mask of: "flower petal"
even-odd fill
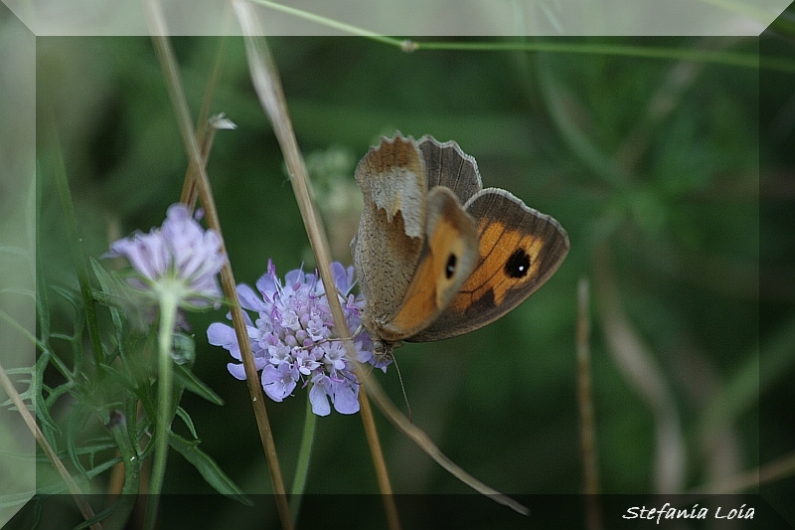
[[[332,383],[334,388],[334,395],[333,400],[335,410],[342,414],[353,414],[359,411],[358,393],[359,385],[355,384],[348,380],[343,380],[345,381]]]
[[[328,416],[331,410],[326,392],[321,384],[315,383],[312,386],[309,392],[309,397],[313,413],[318,416]]]

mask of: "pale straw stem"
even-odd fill
[[[236,290],[236,285],[230,263],[228,261],[221,272],[221,281],[224,292],[227,297],[246,375],[249,391],[261,441],[268,466],[278,512],[284,530],[292,530],[293,526],[286,497],[286,493],[261,388],[247,334],[245,322]],[[167,85],[190,163],[196,175],[200,198],[204,207],[208,226],[216,230],[223,241],[223,237],[207,175],[202,161],[199,146],[196,138],[174,56],[167,39],[163,37],[167,32],[157,0],[147,0],[145,4],[150,31],[167,81]]]
[[[327,295],[329,305],[339,337],[344,341],[349,357],[355,361],[355,355],[343,311],[338,296],[332,296],[335,283],[331,272],[329,247],[323,225],[313,205],[309,192],[307,171],[295,137],[278,74],[264,39],[259,37],[262,33],[251,5],[245,2],[235,1],[233,5],[243,32],[253,84],[263,107],[270,119],[283,154],[298,205]],[[359,394],[361,415],[373,459],[390,528],[396,530],[400,528],[399,522],[385,463],[379,442],[373,443],[373,439],[377,439],[375,423],[370,408],[366,404],[366,394],[362,384]],[[357,368],[357,376],[360,380],[361,370]]]

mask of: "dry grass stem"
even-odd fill
[[[206,167],[207,160],[212,146],[215,131],[221,128],[230,128],[218,126],[218,121],[222,116],[210,118],[210,111],[217,86],[220,78],[226,46],[227,38],[222,36],[214,65],[204,93],[202,104],[197,122],[198,126],[196,135],[197,141],[201,146],[201,152],[202,166]],[[196,177],[192,170],[193,166],[189,165],[183,184],[180,202],[188,205],[190,212],[194,210],[199,194],[196,184]],[[224,13],[224,20],[223,27],[228,27],[231,15],[231,9],[227,3]]]
[[[319,271],[325,285],[334,285],[329,265],[328,242],[320,220],[309,196],[307,171],[295,138],[277,71],[263,39],[255,38],[263,33],[256,22],[256,16],[250,3],[236,1],[234,6],[245,36],[252,78],[261,103],[269,115],[284,156],[298,204],[317,260]],[[529,513],[526,507],[476,480],[447,458],[419,428],[409,422],[388,399],[378,383],[357,366],[357,376],[362,383],[360,390],[361,413],[374,461],[379,484],[384,497],[390,528],[399,528],[386,469],[369,406],[366,402],[367,394],[371,394],[381,410],[395,425],[413,440],[446,470],[477,491],[524,514]],[[349,339],[343,313],[338,299],[329,296],[329,303],[337,329],[342,331],[340,339]],[[350,357],[354,358],[351,341],[345,340]]]
[[[679,419],[672,392],[660,368],[639,334],[632,326],[621,304],[606,243],[595,250],[594,259],[595,283],[597,294],[597,302],[603,330],[611,356],[627,382],[649,406],[655,424],[656,448],[654,475],[656,493],[679,493],[684,480],[685,460],[685,450]]]
[[[269,117],[284,157],[293,189],[323,283],[330,290],[335,285],[330,266],[329,246],[322,222],[313,205],[308,186],[308,173],[294,133],[277,71],[265,42],[258,24],[252,5],[237,0],[234,4],[237,17],[243,31],[252,80],[261,103]],[[393,530],[398,530],[400,526],[384,459],[380,445],[377,441],[377,433],[373,416],[367,402],[367,395],[362,384],[359,394],[361,414],[382,495],[389,526]],[[355,360],[355,353],[339,299],[335,296],[327,296],[328,301],[339,336],[344,342],[350,358]],[[361,378],[362,371],[357,368],[357,376]]]
[[[33,435],[36,441],[55,468],[67,487],[86,522],[95,516],[93,509],[84,497],[82,492],[44,436],[37,424],[35,419],[26,406],[1,364],[0,365],[0,384],[15,406]],[[89,527],[93,530],[101,530],[102,526],[98,521]]]
[[[690,491],[689,494],[731,494],[740,493],[749,490],[758,490],[759,486],[773,482],[780,479],[792,477],[795,473],[795,451],[782,457],[750,471],[703,485]]]
[[[599,492],[599,481],[596,448],[595,423],[593,401],[590,356],[590,337],[591,333],[589,281],[585,278],[581,278],[578,285],[578,312],[576,344],[578,368],[577,377],[579,411],[580,411],[581,448],[584,476],[584,492],[587,496],[586,501],[586,517],[588,530],[600,530],[602,526],[601,508],[596,496]]]
[[[223,240],[221,228],[201,154],[198,141],[193,133],[194,129],[179,75],[176,61],[167,38],[164,37],[167,33],[157,0],[150,0],[146,2],[148,20],[154,44],[166,78],[167,84],[189,160],[189,173],[195,174],[200,199],[205,209],[208,226],[216,230]],[[261,388],[247,334],[241,307],[237,296],[236,285],[231,267],[228,262],[221,272],[221,281],[224,292],[228,300],[234,326],[246,374],[249,391],[261,441],[270,472],[270,476],[279,515],[284,530],[291,530],[293,526],[286,497],[286,492],[276,451]]]
[[[362,370],[363,381],[373,399],[388,419],[411,439],[445,470],[479,493],[484,495],[499,503],[509,507],[519,513],[526,515],[530,513],[528,508],[507,496],[477,480],[444,455],[424,431],[409,421],[393,404],[376,380]]]

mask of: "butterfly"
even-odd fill
[[[376,353],[390,355],[393,348],[403,341],[418,342],[440,340],[472,331],[493,322],[517,306],[552,276],[567,255],[570,246],[567,233],[555,219],[526,206],[522,201],[503,189],[483,188],[476,162],[453,141],[442,143],[427,135],[417,141],[397,133],[393,139],[382,138],[380,145],[371,148],[356,167],[355,177],[364,197],[364,205],[357,233],[351,244],[354,264],[366,304],[362,318],[364,326],[374,341]]]

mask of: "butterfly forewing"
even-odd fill
[[[424,159],[427,179],[427,185],[429,190],[436,186],[443,186],[449,188],[458,198],[462,205],[482,189],[482,183],[475,159],[463,152],[456,142],[452,141],[441,143],[427,134],[418,143]]]

